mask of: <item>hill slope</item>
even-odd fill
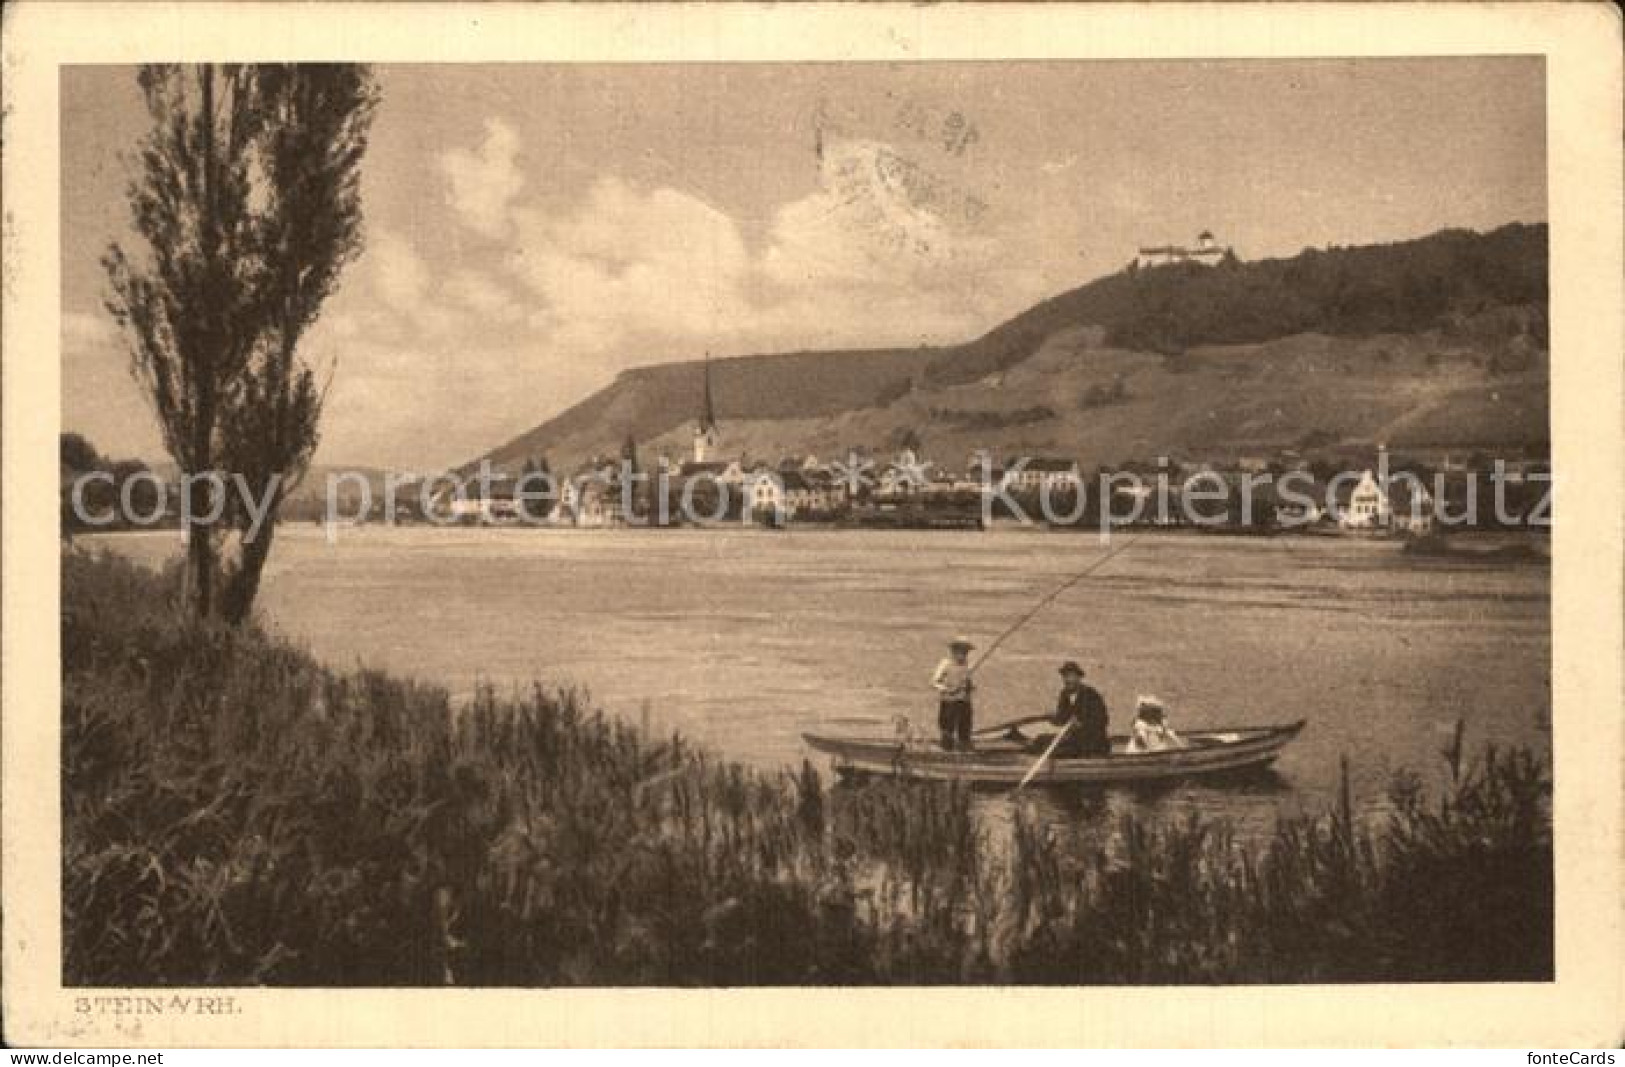
[[[710,369],[715,412],[723,424],[748,418],[769,420],[820,418],[886,402],[907,392],[911,382],[923,374],[936,350],[916,349],[791,353],[712,360]],[[544,453],[572,460],[616,451],[629,433],[641,442],[693,421],[701,405],[706,365],[700,360],[649,365],[620,373],[611,385],[488,454],[495,465],[520,467],[526,458]]]
[[[1063,451],[1093,463],[1190,452],[1217,453],[1342,442],[1485,447],[1538,445],[1548,439],[1546,226],[1511,225],[1487,234],[1448,230],[1413,242],[1307,252],[1287,259],[1123,271],[1052,298],[964,345],[930,349],[782,354],[718,360],[710,368],[725,450],[771,459],[782,453],[891,446],[912,433],[939,459],[956,459],[972,446],[1011,451]],[[702,389],[702,364],[691,361],[628,370],[606,389],[489,454],[495,464],[511,467],[544,452],[558,465],[614,450],[629,433],[646,449],[684,454]]]

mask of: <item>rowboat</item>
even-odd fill
[[[1181,733],[1188,747],[1149,752],[1129,752],[1127,737],[1112,737],[1112,755],[1102,757],[1052,758],[1031,778],[1034,785],[1106,785],[1193,777],[1260,768],[1274,761],[1284,746],[1301,733],[1305,720],[1290,724]],[[911,737],[838,737],[807,733],[802,738],[814,750],[831,756],[836,773],[878,775],[990,785],[1018,785],[1039,757],[1019,742],[1002,740],[982,741],[970,752],[944,751],[934,741]]]

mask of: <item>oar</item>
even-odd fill
[[[1061,741],[1071,729],[1076,720],[1069,720],[1065,726],[1058,732],[1045,751],[1033,765],[1018,785],[1015,791],[1019,791],[1030,782],[1049,759]]]
[[[997,724],[977,729],[972,731],[973,737],[997,732],[1022,725],[1051,720],[1049,715],[1035,715],[1020,718]]]

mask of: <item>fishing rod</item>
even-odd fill
[[[969,669],[968,674],[972,676],[993,654],[1005,641],[1063,593],[1096,571],[1106,563],[1124,551],[1142,536],[1143,532],[1126,539],[1078,573],[1071,576],[1039,601],[1036,605],[998,636]],[[1030,716],[996,724],[973,731],[974,737],[1045,719],[1048,716]],[[1029,779],[1049,756],[1047,752],[1029,773]]]
[[[1111,549],[1084,569],[1070,577],[1040,600],[1035,606],[999,635],[968,670],[973,675],[997,650],[1006,640],[1030,621],[1063,593],[1096,571],[1107,562],[1127,549],[1142,536],[1143,532],[1126,539],[1116,547]]]
[[[1029,622],[1063,593],[1096,571],[1118,555],[1125,551],[1142,536],[1143,532],[1125,539],[1078,573],[1072,575],[1042,598],[1029,610],[997,636],[969,668],[967,673],[972,676],[997,650],[1006,640]],[[1020,719],[973,731],[977,735],[1037,720],[1041,717]]]

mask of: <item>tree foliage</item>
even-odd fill
[[[65,432],[60,435],[60,464],[69,471],[82,472],[102,469],[104,461],[93,444],[82,435],[74,432]]]
[[[116,460],[102,455],[85,436],[71,431],[59,434],[60,460],[63,477],[60,489],[59,510],[62,536],[71,540],[76,531],[147,526],[165,520],[165,515],[159,489],[149,468],[139,459]]]
[[[354,65],[155,65],[142,67],[137,79],[152,123],[140,146],[128,194],[133,226],[142,246],[138,257],[114,242],[104,259],[111,291],[107,305],[128,338],[134,372],[157,416],[165,445],[184,475],[226,470],[274,511],[305,470],[315,446],[323,396],[312,367],[299,356],[299,343],[360,245],[359,167],[377,97],[369,71]],[[187,576],[195,612],[240,621],[251,607],[275,523],[255,527],[241,497],[232,493],[218,508],[206,496],[193,506],[206,519],[190,531]],[[222,565],[222,537],[237,532],[238,559]]]

